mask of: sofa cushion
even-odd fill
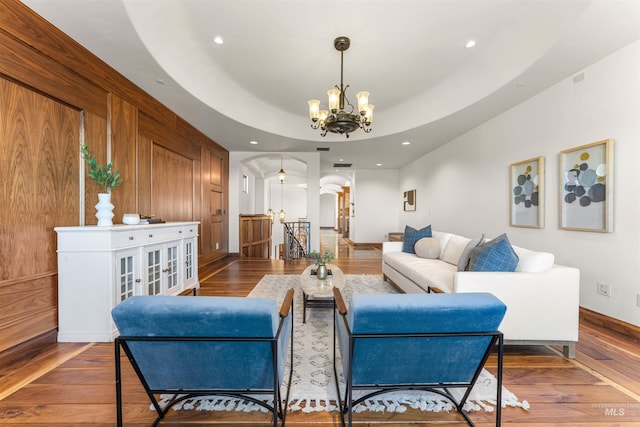
[[[386,265],[396,270],[401,274],[427,291],[428,287],[435,287],[445,292],[453,292],[453,278],[456,271],[456,266],[446,263],[439,259],[431,259],[419,258],[414,254],[410,254],[403,252],[390,252],[383,254],[383,260]]]
[[[455,235],[451,233],[442,232],[433,230],[432,233],[433,237],[437,239],[440,243],[441,253],[439,257],[441,260],[442,258],[442,254],[447,246],[449,239]]]
[[[449,240],[446,246],[443,251],[441,258],[444,261],[450,264],[457,265],[459,259],[464,250],[471,239],[461,236],[457,235],[453,235]]]
[[[485,238],[485,234],[481,234],[483,235],[479,238],[471,239],[463,251],[459,258],[457,263],[458,271],[463,271],[468,270],[469,262],[472,253],[480,244],[484,243]]]
[[[518,272],[543,272],[554,266],[554,255],[551,253],[533,251],[515,246],[513,248],[518,256],[519,260],[516,270]]]
[[[417,241],[422,238],[427,237],[432,237],[432,233],[431,224],[419,230],[417,230],[412,227],[407,225],[405,227],[403,245],[403,252],[415,254],[414,246]]]
[[[478,246],[471,256],[469,270],[472,271],[495,271],[514,272],[517,266],[519,258],[509,242],[506,234],[502,234],[494,239]]]
[[[435,259],[439,258],[441,250],[439,241],[431,236],[427,238],[423,238],[417,241],[414,247],[416,255],[421,258]]]

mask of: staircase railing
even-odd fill
[[[283,259],[288,260],[293,259],[306,258],[310,251],[310,222],[304,221],[298,221],[294,222],[284,222]]]

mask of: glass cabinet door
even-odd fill
[[[165,251],[166,257],[166,267],[163,271],[166,275],[167,290],[170,290],[180,285],[179,276],[179,266],[178,262],[179,252],[179,248],[178,243],[174,244],[168,244]]]
[[[116,304],[139,293],[138,285],[140,282],[140,278],[138,272],[139,255],[137,250],[129,250],[116,253]]]
[[[182,288],[182,279],[181,258],[182,242],[176,241],[149,247],[145,249],[146,265],[146,284],[148,295],[175,294]]]
[[[185,242],[184,249],[184,257],[185,269],[184,274],[185,280],[185,284],[189,283],[194,277],[194,242],[191,240]]]
[[[161,255],[162,253],[161,248],[149,248],[146,253],[146,267],[147,289],[148,295],[157,295],[162,293],[162,266]]]

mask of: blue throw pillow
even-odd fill
[[[416,242],[422,238],[428,237],[432,237],[431,225],[428,226],[416,231],[413,227],[407,226],[405,228],[403,242],[403,252],[415,254],[415,250],[414,247]]]
[[[488,271],[511,272],[515,271],[519,260],[518,256],[515,252],[508,240],[506,234],[502,234],[494,239],[477,247],[471,256],[469,267],[469,271]]]

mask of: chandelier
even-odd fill
[[[343,58],[344,52],[350,47],[350,38],[343,36],[334,39],[334,46],[336,50],[340,51],[341,59],[340,86],[336,86],[327,92],[329,100],[329,110],[320,110],[320,101],[313,99],[308,101],[310,117],[312,121],[311,128],[316,129],[321,128],[321,136],[323,137],[329,132],[343,134],[348,138],[350,133],[360,128],[367,134],[371,131],[370,125],[372,120],[374,105],[368,103],[369,92],[358,92],[356,96],[358,103],[358,110],[354,115],[354,106],[350,103],[345,94],[345,91],[350,85],[344,86],[343,81]],[[349,111],[345,111],[345,103],[349,107]]]

